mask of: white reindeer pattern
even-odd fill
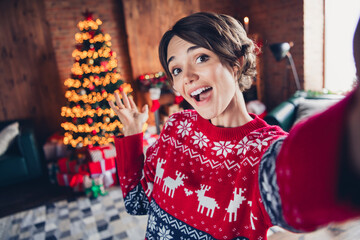
[[[197,192],[197,195],[199,203],[197,211],[201,213],[202,214],[204,210],[204,208],[207,208],[208,210],[206,214],[206,216],[210,216],[212,219],[215,209],[216,208],[220,208],[215,199],[210,197],[204,196],[206,191],[210,190],[211,188],[212,187],[208,186],[202,184],[200,185],[201,189],[195,191],[196,194]]]
[[[246,198],[240,195],[244,193],[244,191],[240,188],[235,188],[233,194],[233,200],[231,200],[227,208],[226,209],[229,214],[229,222],[236,221],[237,217],[237,211],[242,203],[242,202],[246,200]],[[225,217],[226,219],[226,216]]]
[[[164,171],[164,169],[160,167],[165,163],[166,163],[166,160],[164,159],[158,159],[156,167],[155,182],[159,184],[159,183],[163,177]]]
[[[162,190],[165,194],[166,193],[168,188],[169,190],[168,195],[173,198],[174,196],[175,189],[179,187],[180,186],[184,185],[184,184],[183,180],[189,178],[180,172],[178,171],[176,171],[176,175],[177,177],[178,178],[174,179],[170,177],[166,177],[164,180],[164,182]]]

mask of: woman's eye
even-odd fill
[[[209,58],[210,57],[206,55],[202,55],[200,56],[196,59],[196,63],[206,62]]]
[[[181,71],[181,69],[177,68],[173,69],[172,72],[173,76],[177,76]]]

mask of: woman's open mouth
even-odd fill
[[[200,102],[207,99],[211,94],[212,87],[202,87],[204,88],[200,88],[194,91],[190,94],[192,98],[193,98],[198,102]]]

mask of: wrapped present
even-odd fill
[[[103,184],[103,176],[102,176],[95,178],[90,178],[89,176],[85,176],[84,178],[84,182],[85,194],[88,196],[92,196],[96,198],[100,195],[103,196],[107,194]]]
[[[88,175],[89,174],[81,174],[79,173],[75,174],[71,174],[57,172],[57,179],[58,185],[63,186],[67,186],[71,187],[74,191],[79,192],[85,191],[84,190],[84,177]]]
[[[58,134],[54,134],[50,137],[49,137],[43,147],[45,158],[48,161],[59,158],[68,156],[72,153],[71,152],[63,142],[63,136],[62,136]]]
[[[88,165],[84,163],[80,163],[76,160],[71,160],[67,157],[59,158],[57,162],[59,170],[62,173],[74,173],[72,174],[79,173],[84,173],[88,172]]]
[[[115,163],[115,159],[113,158],[109,158],[111,159],[107,159],[96,162],[89,162],[89,167],[90,173],[92,178],[96,178],[102,176],[104,181],[104,185],[106,188],[116,184],[117,182],[116,168]]]
[[[97,162],[106,159],[108,159],[116,157],[116,150],[113,144],[107,144],[109,145],[97,146],[89,146],[88,148],[88,152],[90,156],[90,160],[93,162]]]

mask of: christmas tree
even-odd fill
[[[84,15],[86,20],[78,22],[78,27],[80,32],[75,34],[76,48],[71,55],[75,60],[71,72],[71,78],[65,80],[65,86],[68,88],[65,94],[67,101],[66,106],[62,107],[61,114],[66,120],[61,125],[64,130],[64,144],[76,148],[80,148],[89,145],[97,146],[101,145],[105,145],[113,141],[113,136],[120,133],[122,126],[115,114],[108,104],[108,100],[114,100],[114,93],[122,89],[129,94],[132,90],[130,84],[124,83],[121,78],[121,76],[116,69],[117,66],[116,55],[111,49],[111,38],[109,34],[104,34],[100,27],[102,23],[99,19],[94,20],[93,14],[87,11]]]

